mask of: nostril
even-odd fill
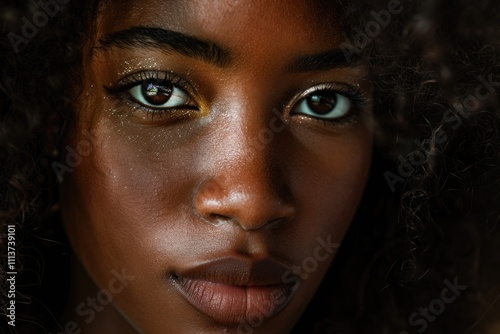
[[[222,214],[212,213],[211,213],[207,215],[208,220],[211,221],[217,222],[220,221],[231,221],[234,219],[230,217]]]
[[[241,226],[242,225],[240,221],[235,217],[230,217],[232,216],[221,214],[215,213],[212,213],[205,215],[205,219],[209,222],[214,225],[225,224]]]
[[[248,231],[260,229],[261,227],[265,227],[267,229],[276,229],[292,220],[294,218],[293,215],[281,217],[282,218],[277,218],[267,221],[262,222],[259,224],[250,224],[240,221],[236,218],[221,214],[211,213],[205,216],[206,219],[213,224],[228,223],[232,223],[241,227],[243,230]]]

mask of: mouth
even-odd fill
[[[210,261],[189,269],[173,273],[169,276],[173,284],[185,299],[197,310],[219,323],[225,325],[236,325],[246,323],[263,322],[277,315],[291,300],[297,288],[298,279],[284,282],[283,278],[285,273],[291,274],[291,270],[286,266],[272,259],[253,260],[248,258],[234,257],[228,257]]]

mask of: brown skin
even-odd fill
[[[276,110],[287,115],[286,105],[309,88],[322,83],[341,83],[356,86],[363,95],[370,97],[370,85],[363,67],[353,66],[303,72],[287,70],[295,58],[340,48],[342,34],[336,16],[341,14],[333,5],[328,12],[312,1],[258,1],[163,1],[145,0],[106,5],[98,19],[95,40],[90,41],[87,50],[106,34],[138,26],[156,26],[212,41],[230,51],[232,64],[223,68],[194,58],[151,48],[112,48],[97,53],[84,66],[85,91],[79,98],[80,108],[75,131],[69,145],[75,147],[84,140],[84,131],[93,132],[91,151],[61,185],[62,212],[66,230],[75,253],[74,295],[68,308],[70,314],[88,296],[96,296],[100,288],[105,288],[113,277],[111,270],[123,271],[134,278],[121,292],[113,295],[113,306],[107,305],[88,326],[77,314],[82,333],[133,332],[154,333],[237,333],[236,327],[218,323],[198,311],[183,298],[167,278],[167,273],[222,256],[235,255],[253,258],[272,257],[290,265],[299,264],[314,253],[318,237],[340,243],[355,213],[364,189],[371,160],[372,136],[369,126],[370,110],[367,106],[358,121],[351,124],[322,123],[310,116],[294,114],[287,116],[286,127],[263,144],[258,134],[269,127]],[[174,116],[152,117],[124,95],[111,94],[105,89],[128,75],[143,70],[171,71],[188,80],[193,88],[192,101],[195,111],[171,110]],[[306,308],[332,261],[331,255],[300,286],[292,300],[280,313],[254,329],[254,333],[287,333]]]

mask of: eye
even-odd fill
[[[292,108],[291,113],[296,114],[301,114],[321,119],[332,120],[347,116],[352,108],[352,103],[351,99],[341,94],[331,90],[317,90],[310,93],[298,101],[296,105]]]
[[[166,80],[149,79],[143,81],[139,84],[134,86],[128,90],[131,98],[136,102],[152,109],[165,109],[176,108],[184,106],[191,106],[192,102],[190,96],[182,89],[178,87],[171,82]]]

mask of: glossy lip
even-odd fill
[[[282,278],[285,272],[292,272],[287,266],[273,259],[268,258],[256,260],[240,257],[226,257],[213,260],[191,268],[172,273],[170,277],[173,284],[187,301],[199,311],[219,323],[226,325],[235,325],[243,323],[253,323],[257,321],[264,321],[271,318],[280,312],[291,300],[298,285],[284,283]]]

